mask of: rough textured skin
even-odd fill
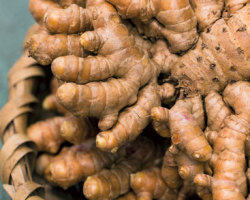
[[[245,4],[249,3],[249,0],[225,0],[225,12],[228,12],[228,14],[233,14],[235,13],[242,8]]]
[[[89,54],[81,47],[79,40],[80,36],[76,34],[69,35],[61,34],[49,35],[45,30],[41,33],[33,35],[27,45],[29,48],[29,52],[31,56],[35,59],[42,65],[48,65],[56,58],[60,56],[73,55],[78,56],[85,57]]]
[[[78,145],[73,146],[69,148],[65,146],[60,153],[60,154],[52,158],[52,159],[47,166],[45,170],[45,176],[47,180],[51,183],[59,186],[65,189],[79,182],[84,180],[84,178],[96,173],[105,167],[110,167],[113,163],[118,155],[105,152],[103,152],[95,147],[89,148],[89,144],[85,143]]]
[[[152,167],[154,168],[149,168],[139,172],[130,175],[130,183],[131,187],[137,196],[137,200],[149,200],[156,199],[163,200],[167,199],[170,200],[176,200],[177,196],[177,192],[171,189],[166,185],[162,179],[160,169],[156,167]]]
[[[117,8],[120,15],[124,18],[132,19],[136,19],[141,21],[146,24],[152,25],[153,18],[156,18],[158,22],[155,26],[154,30],[160,30],[155,32],[160,32],[167,40],[170,45],[170,52],[176,53],[187,50],[194,45],[198,38],[196,27],[197,21],[192,9],[188,0],[168,0],[164,1],[158,0],[134,1],[130,0],[124,0],[120,1],[116,0],[107,0],[111,3]],[[163,25],[160,27],[159,23]]]
[[[169,53],[164,42],[158,41],[156,44],[154,52],[154,60],[162,66],[162,71],[171,73],[171,76],[179,81],[179,87],[182,87],[186,94],[191,95],[195,93],[206,95],[212,90],[219,91],[223,90],[226,85],[231,81],[248,80],[250,76],[250,63],[249,59],[250,57],[248,44],[250,43],[250,26],[249,13],[250,5],[248,4],[230,18],[226,20],[222,19],[217,20],[206,32],[201,33],[200,38],[195,49],[189,51],[181,57],[178,57]]]
[[[213,145],[214,149],[211,161],[212,167],[213,165],[214,174],[212,179],[207,177],[203,175],[197,175],[196,179],[197,179],[196,183],[199,185],[207,185],[211,186],[214,200],[225,199],[245,199],[247,192],[245,169],[246,162],[245,159],[245,142],[247,137],[249,137],[250,129],[250,108],[248,102],[250,98],[250,87],[249,82],[240,81],[233,84],[227,86],[223,93],[223,99],[227,105],[233,108],[235,114],[232,114],[224,119],[224,126],[222,127],[213,141]],[[208,111],[212,112],[211,107]]]
[[[203,31],[206,28],[210,26],[217,20],[221,17],[221,13],[224,5],[224,0],[191,0],[191,6],[193,7],[195,15],[197,18],[199,29],[199,30]]]

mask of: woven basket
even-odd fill
[[[26,131],[28,120],[28,114],[32,111],[31,104],[37,102],[37,98],[33,95],[35,84],[35,78],[44,76],[44,73],[37,63],[33,59],[28,57],[27,52],[24,52],[20,59],[16,62],[9,72],[8,77],[9,100],[0,112],[0,134],[3,146],[0,152],[0,178],[6,191],[13,200],[42,200],[43,192],[42,186],[32,181],[32,171],[36,155],[36,151],[34,143],[26,136]]]

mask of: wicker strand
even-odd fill
[[[24,52],[20,59],[15,64],[9,72],[9,100],[0,112],[0,136],[3,143],[3,146],[0,152],[0,177],[3,184],[4,188],[13,200],[43,200],[40,193],[35,191],[42,189],[42,186],[32,181],[31,172],[34,166],[36,152],[34,143],[29,140],[25,134],[27,126],[28,113],[32,111],[29,105],[38,101],[32,94],[34,88],[35,78],[36,77],[45,75],[33,59],[28,57],[28,53]]]

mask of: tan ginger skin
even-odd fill
[[[214,200],[225,199],[245,199],[247,192],[247,188],[245,170],[246,163],[245,158],[245,143],[248,136],[249,138],[250,128],[250,110],[249,103],[250,87],[249,82],[240,81],[227,86],[223,93],[223,100],[225,101],[226,105],[231,107],[235,113],[230,115],[224,119],[224,125],[217,133],[211,141],[213,142],[213,147],[214,151],[211,160],[214,173],[213,177],[202,174],[196,176],[195,179],[196,184],[211,187]],[[207,112],[214,112],[211,106]]]
[[[71,116],[65,117],[55,117],[47,119],[46,120],[37,122],[28,127],[27,132],[28,137],[35,142],[37,146],[39,151],[43,151],[52,153],[56,153],[59,149],[62,143],[66,140],[74,144],[78,144],[84,141],[91,135],[93,135],[94,130],[88,119],[79,119],[75,117]]]
[[[137,196],[137,200],[150,200],[154,199],[165,200],[165,199],[172,200],[176,200],[177,196],[177,191],[175,191],[169,188],[163,180],[161,176],[161,171],[160,169],[156,167],[152,167],[136,173],[130,175],[130,183],[131,187]]]
[[[65,189],[78,183],[82,181],[87,177],[96,173],[105,167],[110,167],[114,162],[118,155],[106,152],[102,152],[102,151],[94,147],[90,148],[84,146],[86,145],[82,144],[80,145],[76,145],[69,148],[65,146],[60,153],[56,156],[52,158],[46,167],[44,173],[45,178],[51,183],[59,186]]]
[[[197,18],[199,29],[199,30],[204,31],[204,29],[210,26],[217,20],[221,17],[221,13],[224,6],[224,0],[191,0],[190,2],[192,7],[194,10],[195,15]]]
[[[165,1],[155,0],[151,1],[151,0],[140,2],[141,1],[121,0],[122,1],[114,0],[107,0],[111,3],[118,9],[119,14],[124,18],[134,19],[138,19],[146,24],[151,22],[155,18],[157,19],[159,32],[165,37],[170,45],[170,51],[174,53],[184,51],[188,49],[194,45],[198,38],[198,34],[196,29],[197,21],[193,11],[188,0],[169,0]]]
[[[113,7],[109,4],[100,1],[95,4],[107,11],[99,15],[96,12],[95,19],[91,21],[95,31],[85,32],[80,39],[84,49],[99,53],[98,56],[90,56],[86,58],[79,58],[72,56],[60,57],[53,62],[52,69],[57,78],[78,83],[86,83],[82,85],[71,83],[63,84],[59,89],[57,95],[60,102],[71,112],[76,115],[93,116],[100,118],[99,127],[103,130],[108,130],[108,134],[103,137],[98,137],[97,142],[98,147],[104,150],[110,151],[114,151],[125,142],[124,138],[133,138],[135,134],[129,134],[123,129],[119,128],[117,133],[109,130],[113,126],[113,130],[122,113],[119,116],[118,113],[121,109],[134,103],[138,97],[138,88],[152,81],[152,76],[157,77],[160,70],[165,73],[170,71],[172,77],[179,79],[179,87],[185,87],[185,92],[207,94],[211,89],[220,90],[232,79],[245,79],[249,74],[247,56],[247,48],[246,43],[240,42],[241,47],[236,46],[232,37],[236,37],[238,42],[239,34],[244,34],[247,38],[247,31],[237,32],[240,27],[248,22],[245,18],[239,16],[245,16],[247,12],[248,6],[246,6],[226,22],[222,19],[217,21],[212,27],[209,33],[203,33],[202,39],[205,38],[204,42],[199,41],[195,50],[191,50],[190,52],[179,58],[171,54],[161,46],[154,53],[154,60],[159,64],[159,68],[142,54],[130,46],[129,43],[133,45],[133,41],[129,39],[129,33],[122,24]],[[131,59],[129,67],[123,67],[123,62],[117,67],[110,67],[110,63],[101,66],[106,66],[93,75],[88,76],[93,71],[97,71],[96,67],[100,65],[94,63],[107,63],[107,57],[111,57],[115,55],[116,60],[123,60],[129,62],[124,57]],[[136,128],[136,136],[147,124],[148,118],[144,118],[140,128]],[[133,49],[136,51],[130,56],[126,53],[122,54],[118,49]],[[123,95],[126,93],[123,89],[122,95],[114,91],[118,91],[113,85],[119,85],[119,89],[127,88],[129,95]],[[127,41],[126,46],[124,42],[119,46],[111,46],[115,43],[120,44],[121,33],[125,34],[128,40],[125,40],[123,35],[123,42]],[[113,39],[102,39],[105,35],[105,30],[109,30],[109,37],[112,29]],[[94,6],[87,2],[86,9],[90,13]],[[226,32],[218,32],[219,28],[224,22]],[[109,78],[111,76],[120,77],[117,79],[110,78],[105,82],[95,82],[97,81]],[[229,24],[231,29],[234,28],[233,35],[229,35]],[[232,48],[229,48],[226,42],[232,40]],[[107,15],[110,16],[109,24],[105,24],[104,19],[108,19]],[[136,68],[132,67],[135,60],[139,61]],[[117,99],[112,99],[112,105],[111,103],[110,92]],[[98,91],[98,96],[93,95],[93,90]],[[84,101],[78,101],[78,96],[82,96]],[[230,23],[239,19],[240,24]],[[80,103],[72,105],[71,101],[77,101]],[[96,101],[93,99],[105,99],[105,101]],[[223,52],[220,56],[217,56],[217,52]],[[71,68],[68,67],[69,60],[71,64]],[[88,105],[81,102],[91,102]],[[229,56],[225,56],[224,53],[228,53]],[[101,34],[97,35],[101,29]],[[222,45],[217,43],[222,41]],[[200,52],[205,51],[204,55]],[[115,23],[112,26],[110,22]],[[219,39],[214,38],[217,35]],[[82,71],[78,77],[79,71]],[[193,69],[195,64],[195,72]],[[121,141],[117,136],[121,137]],[[224,49],[228,51],[224,52]],[[86,82],[94,81],[90,83]],[[105,105],[110,105],[111,107]]]
[[[178,100],[173,107],[169,110],[165,108],[161,107],[157,107],[152,109],[151,113],[154,121],[162,121],[162,124],[169,125],[169,131],[170,129],[172,143],[176,145],[179,149],[185,151],[190,158],[201,161],[206,161],[210,159],[212,151],[211,147],[208,143],[202,130],[204,127],[204,115],[201,98],[199,96],[191,98],[187,98],[183,100]]]
[[[27,130],[27,134],[29,138],[33,141],[34,141],[37,146],[39,151],[44,151],[52,153],[56,153],[58,150],[60,146],[64,141],[60,134],[60,130],[61,126],[65,119],[65,117],[53,117],[55,118],[50,118],[43,121],[36,122],[36,123],[29,126]]]
[[[52,65],[52,70],[56,77],[63,80],[86,84],[82,85],[71,83],[64,84],[60,86],[57,92],[58,99],[62,105],[75,115],[82,116],[94,116],[100,118],[99,127],[102,131],[110,128],[115,124],[114,128],[107,132],[101,133],[97,138],[97,146],[103,150],[114,151],[127,141],[133,140],[146,126],[149,122],[149,115],[151,108],[160,103],[161,93],[156,91],[161,89],[152,78],[159,72],[153,63],[136,47],[133,39],[129,34],[126,27],[122,24],[114,9],[110,4],[101,1],[94,3],[87,3],[87,10],[91,11],[98,5],[107,11],[99,14],[96,19],[92,21],[95,31],[90,32],[85,32],[81,37],[81,42],[85,49],[92,51],[98,50],[98,56],[90,56],[86,58],[81,58],[73,56],[62,57],[55,59]],[[137,99],[137,102],[132,109],[129,108],[118,116],[118,111],[128,105],[134,104]],[[86,83],[90,81],[96,81],[108,78],[112,75],[121,77],[117,79],[111,78],[106,82],[96,82]],[[125,121],[119,119],[131,117],[131,125],[127,126],[122,125]],[[138,88],[151,81],[138,95]],[[77,103],[73,103],[81,96],[82,100]],[[149,102],[147,106],[142,110],[142,105],[144,108],[145,101]],[[97,101],[94,99],[105,99],[105,101]],[[124,127],[128,127],[131,131],[124,130]],[[69,72],[68,63],[72,63]],[[143,119],[138,121],[138,116]],[[104,19],[109,21],[104,23]],[[120,60],[124,60],[121,64]],[[126,65],[129,61],[130,65]],[[97,69],[100,72],[96,73]]]
[[[126,194],[121,197],[117,198],[117,200],[137,200],[135,194],[132,192],[130,192]]]
[[[93,176],[89,176],[86,180],[83,187],[83,191],[86,198],[93,200],[105,200],[114,199],[121,195],[122,195],[128,192],[130,188],[130,175],[136,172],[145,166],[150,166],[150,163],[154,162],[157,149],[157,146],[150,140],[145,138],[139,137],[136,141],[132,142],[131,146],[125,147],[125,152],[133,152],[127,154],[122,152],[118,152],[121,159],[117,161],[117,163],[109,170],[105,169]]]
[[[230,18],[226,20],[222,19],[217,20],[206,32],[201,33],[200,38],[195,48],[189,51],[181,57],[178,57],[168,52],[165,42],[161,41],[157,42],[153,51],[155,61],[162,66],[162,73],[171,73],[171,77],[177,79],[180,87],[184,89],[186,94],[191,95],[195,93],[206,95],[212,90],[219,91],[223,90],[226,85],[231,81],[246,80],[250,77],[250,64],[249,60],[250,56],[249,45],[250,41],[249,18],[248,16],[250,5],[248,4],[241,9]]]

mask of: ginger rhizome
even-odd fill
[[[157,148],[153,142],[145,138],[139,138],[129,146],[125,146],[125,154],[123,150],[119,153],[120,155],[126,155],[121,157],[113,167],[109,170],[105,169],[93,176],[89,176],[86,180],[84,184],[83,189],[84,194],[88,199],[95,200],[99,200],[113,199],[119,196],[128,192],[130,187],[130,175],[136,172],[145,166],[150,166],[150,164],[155,161],[155,156]]]
[[[246,162],[245,159],[245,143],[248,136],[249,138],[250,128],[250,113],[248,100],[250,99],[250,86],[249,82],[240,81],[233,84],[228,85],[223,93],[224,106],[222,103],[213,105],[213,106],[208,103],[212,101],[207,101],[208,113],[219,109],[215,107],[218,106],[225,110],[225,105],[229,106],[233,109],[234,113],[226,117],[225,118],[223,124],[220,129],[214,132],[213,136],[210,140],[213,144],[213,149],[214,149],[211,161],[214,173],[213,177],[201,174],[195,177],[195,182],[199,185],[210,187],[212,191],[214,200],[225,199],[245,199],[247,192],[247,187],[245,171]],[[220,113],[225,113],[224,111]]]
[[[62,143],[66,140],[74,144],[78,144],[81,143],[94,134],[94,130],[91,124],[88,119],[83,119],[77,118],[73,116],[67,116],[65,117],[55,117],[47,119],[46,120],[37,122],[28,127],[27,134],[30,139],[35,142],[37,146],[39,151],[43,151],[51,153],[56,153],[59,149]]]
[[[177,196],[177,192],[176,191],[169,188],[163,180],[161,176],[161,171],[160,169],[156,167],[152,167],[136,173],[130,175],[130,184],[132,189],[133,189],[137,196],[137,200],[148,200],[157,199],[162,200],[166,199],[171,200],[176,200]]]
[[[64,117],[56,117],[45,120],[37,122],[28,127],[27,134],[29,138],[33,141],[34,141],[37,146],[39,151],[44,151],[52,153],[56,153],[58,150],[60,146],[64,141],[60,134],[60,130],[61,126],[65,119]]]
[[[81,144],[70,147],[64,147],[60,153],[56,156],[44,155],[40,158],[40,162],[44,165],[43,163],[46,162],[46,167],[40,167],[39,172],[44,175],[47,180],[51,183],[59,186],[65,189],[77,183],[83,181],[87,177],[96,173],[105,167],[110,167],[114,162],[117,157],[117,154],[113,154],[106,152],[104,152],[94,147],[94,142],[88,141]],[[40,165],[39,161],[36,165]]]
[[[204,127],[204,115],[201,97],[197,96],[192,98],[187,98],[183,100],[178,100],[173,107],[169,110],[165,108],[161,107],[157,107],[152,109],[151,115],[153,116],[153,120],[161,124],[167,128],[167,131],[170,130],[172,143],[177,146],[180,150],[185,151],[190,158],[201,161],[206,161],[210,159],[212,153],[212,149],[206,139],[204,134],[202,130]]]
[[[168,0],[164,1],[158,0],[150,1],[142,1],[120,0],[122,1],[114,0],[107,0],[111,3],[117,8],[119,13],[122,17],[134,20],[138,20],[143,22],[143,26],[152,25],[151,23],[156,23],[157,28],[161,34],[169,43],[171,52],[175,53],[179,52],[184,51],[190,48],[194,45],[198,38],[198,34],[196,28],[197,20],[192,9],[188,0],[178,1],[180,0]],[[153,22],[154,17],[157,21]]]
[[[227,20],[223,19],[218,20],[206,31],[200,34],[200,37],[195,48],[189,51],[181,57],[170,54],[164,41],[157,41],[155,48],[153,51],[155,61],[162,66],[162,72],[167,73],[171,73],[171,77],[178,80],[179,85],[185,92],[187,94],[197,93],[207,95],[212,90],[219,91],[223,90],[230,81],[246,80],[250,77],[249,46],[250,41],[249,28],[249,13],[250,5],[248,4]]]
[[[245,156],[249,154],[248,144],[249,123],[247,102],[249,90],[249,82],[230,83],[243,80],[248,81],[250,76],[249,47],[250,40],[249,21],[249,3],[245,0],[217,0],[164,1],[100,0],[95,1],[87,0],[42,0],[36,1],[30,0],[30,9],[40,28],[27,44],[31,56],[44,65],[51,65],[52,72],[58,81],[52,88],[52,94],[45,99],[43,104],[44,108],[65,114],[65,122],[58,124],[53,134],[45,124],[46,133],[38,134],[40,139],[44,136],[45,150],[54,154],[65,140],[75,144],[81,143],[92,136],[96,127],[89,126],[88,117],[98,118],[100,132],[96,137],[96,145],[95,150],[100,151],[98,155],[107,154],[97,149],[117,153],[111,154],[115,158],[91,174],[84,174],[81,164],[89,159],[81,162],[78,158],[81,153],[71,147],[64,148],[58,156],[44,155],[39,158],[44,164],[37,168],[38,174],[45,174],[51,182],[65,188],[86,179],[83,189],[84,195],[89,199],[114,199],[127,194],[124,198],[136,198],[131,194],[130,181],[137,196],[141,198],[165,198],[153,190],[162,186],[178,191],[176,199],[181,200],[195,193],[203,200],[220,199],[227,199],[224,195],[241,199],[245,198],[247,194],[245,168]],[[134,152],[127,143],[136,139],[151,122],[153,127],[160,136],[171,139],[172,143],[166,152],[160,174],[159,168],[162,160],[161,151],[154,148],[149,152],[147,141],[136,156],[126,155],[126,151]],[[222,96],[218,93],[227,87]],[[205,104],[206,112],[202,109]],[[139,177],[139,181],[133,178]],[[204,105],[202,101],[205,97]]]
[[[124,24],[114,8],[108,3],[100,0],[96,2],[87,1],[85,9],[76,5],[72,5],[65,9],[56,8],[54,16],[52,8],[46,15],[45,24],[52,24],[54,33],[66,32],[62,36],[66,36],[71,20],[76,19],[84,24],[75,23],[74,31],[69,33],[85,31],[81,37],[82,50],[90,52],[91,56],[82,55],[66,52],[61,55],[74,54],[57,58],[58,54],[49,57],[49,63],[53,60],[52,71],[57,78],[71,83],[64,83],[58,88],[57,95],[58,101],[72,114],[83,117],[90,116],[99,118],[99,127],[102,131],[97,137],[97,146],[103,150],[114,151],[127,141],[134,140],[150,121],[148,116],[152,107],[160,106],[160,94],[156,80],[160,72],[165,73],[171,73],[170,78],[177,79],[179,84],[185,94],[201,93],[206,94],[212,89],[219,91],[223,89],[230,80],[242,80],[249,77],[249,71],[248,50],[246,42],[241,42],[240,35],[248,38],[248,31],[242,28],[248,23],[247,16],[249,5],[242,8],[228,20],[220,19],[210,26],[207,32],[202,33],[195,48],[182,56],[177,56],[169,52],[165,42],[158,40],[153,51],[153,60],[149,55],[136,46],[135,37]],[[38,38],[33,37],[30,43],[30,54],[38,60],[48,56],[46,49],[40,50],[33,55],[32,51],[33,47],[37,47]],[[151,103],[143,112],[141,99]],[[132,119],[131,124],[138,124],[132,127],[125,123],[128,118]],[[66,14],[71,9],[78,9],[73,15]],[[67,23],[62,21],[63,14]],[[190,4],[183,10],[189,10]],[[151,94],[144,92],[146,88]],[[97,6],[102,12],[96,11]],[[110,2],[118,7],[115,2]],[[48,37],[56,37],[56,34]],[[140,98],[146,94],[146,98]],[[74,35],[67,35],[68,38]],[[49,23],[52,19],[53,23]]]
[[[85,9],[79,7],[82,12],[89,15],[83,23],[91,23],[95,31],[88,31],[82,34],[80,41],[84,49],[97,54],[96,56],[86,56],[77,57],[72,55],[56,58],[52,64],[52,70],[55,76],[61,80],[75,83],[65,83],[60,86],[57,91],[57,97],[59,102],[70,112],[75,115],[83,117],[91,116],[100,118],[99,127],[102,131],[109,131],[98,134],[97,141],[97,146],[102,149],[109,151],[114,151],[126,142],[135,139],[148,124],[150,120],[149,116],[151,108],[160,105],[160,98],[169,98],[164,96],[164,92],[160,93],[161,87],[156,82],[156,78],[159,73],[158,65],[151,61],[146,53],[135,45],[135,38],[129,33],[128,28],[124,25],[113,7],[109,4],[103,1],[94,2],[88,1]],[[30,52],[33,57],[32,50],[38,40],[43,40],[38,34],[37,39],[33,37],[30,43]],[[119,114],[119,111],[132,104],[136,104],[124,111]],[[64,14],[69,8],[59,10]],[[131,121],[130,124],[125,124],[129,117]],[[41,52],[39,60],[45,58]],[[48,37],[55,37],[55,35],[51,35]],[[50,15],[47,15],[48,22]],[[96,7],[100,8],[96,12]],[[59,25],[61,19],[59,18]],[[127,130],[123,128],[127,127]]]

